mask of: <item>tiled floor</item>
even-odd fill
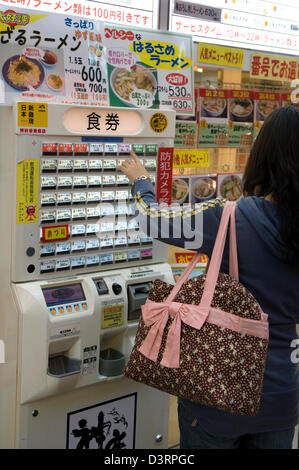
[[[170,408],[169,423],[168,444],[168,448],[178,448],[179,444],[179,430],[177,414],[177,397],[171,396],[170,397]]]

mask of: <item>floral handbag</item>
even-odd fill
[[[257,301],[238,280],[238,267],[235,222],[235,202],[226,202],[224,208],[212,256],[207,274],[188,280],[188,276],[199,259],[199,254],[194,257],[180,278],[175,287],[157,279],[153,284],[147,300],[143,307],[134,346],[123,374],[132,379],[185,399],[220,409],[237,415],[254,416],[258,413],[268,344],[268,316],[263,313]],[[230,220],[230,275],[219,273],[224,249],[229,222]]]

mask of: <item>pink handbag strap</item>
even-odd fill
[[[230,232],[230,243],[229,268],[230,276],[239,281],[237,249],[236,239],[235,212],[236,202],[227,201],[224,207],[214,247],[207,275],[203,294],[200,306],[204,308],[209,308],[212,301],[221,265],[226,238],[229,221],[231,219]],[[189,275],[199,260],[201,255],[199,252],[193,258],[185,270],[180,277],[167,299],[167,302],[172,301],[179,291],[183,283],[187,280]]]

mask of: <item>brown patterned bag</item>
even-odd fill
[[[235,223],[235,202],[227,202],[224,208],[212,256],[207,274],[188,280],[189,275],[199,258],[199,254],[195,256],[174,287],[160,280],[154,282],[146,302],[142,308],[142,312],[134,346],[124,373],[127,377],[182,398],[220,409],[231,413],[248,416],[254,416],[258,413],[269,337],[267,315],[263,313],[258,303],[245,287],[239,283]],[[230,221],[230,275],[219,273],[223,254],[229,221]]]

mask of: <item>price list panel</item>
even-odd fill
[[[152,238],[140,233],[137,221],[133,211],[133,202],[128,178],[116,169],[122,161],[129,157],[131,148],[139,156],[145,167],[149,171],[152,182],[155,186],[158,149],[157,143],[138,143],[134,144],[107,142],[103,143],[43,142],[41,150],[39,186],[40,184],[39,218],[40,239],[39,244],[39,274],[44,275],[51,273],[70,272],[85,268],[115,267],[124,263],[131,264],[153,260],[154,254],[154,244]]]

